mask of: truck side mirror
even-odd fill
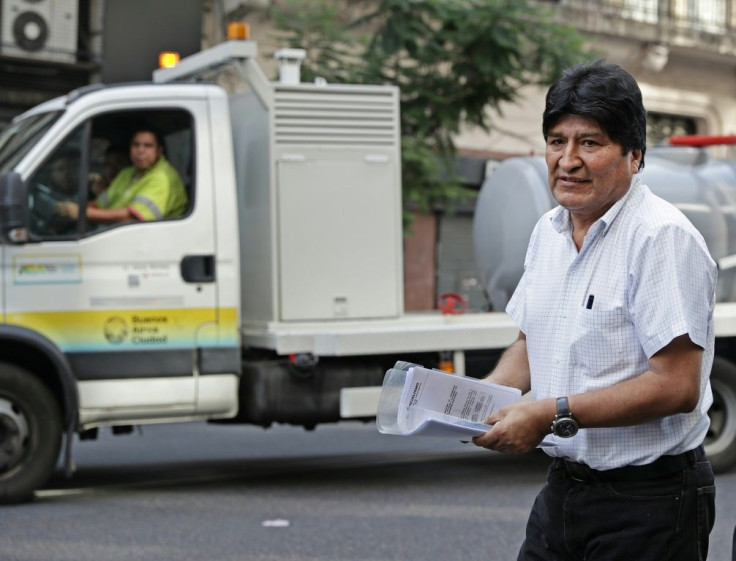
[[[26,186],[18,172],[8,172],[0,176],[0,238],[4,243],[17,244],[25,243],[28,239],[28,195]]]

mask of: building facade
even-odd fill
[[[12,117],[41,102],[66,93],[75,88],[93,83],[148,80],[158,63],[158,53],[163,50],[177,50],[184,56],[200,50],[205,29],[203,24],[206,4],[201,0],[0,0],[0,127],[6,126]]]
[[[736,120],[736,3],[732,0],[560,0],[556,2],[540,2],[544,7],[556,10],[561,20],[575,27],[587,38],[589,45],[607,61],[619,64],[635,76],[640,85],[649,115],[648,144],[654,145],[664,142],[671,135],[696,133],[717,135],[735,133]],[[491,134],[468,130],[457,141],[462,148],[523,154],[541,153],[545,145],[541,137],[541,119],[544,91],[529,89],[523,93],[520,103],[505,108],[503,118],[496,119],[497,126]]]
[[[95,44],[101,30],[92,23],[97,20],[92,0],[1,0],[0,5],[0,127],[5,126],[13,116],[30,107],[45,100],[65,93],[74,88],[90,83],[100,66],[93,53],[99,48]]]

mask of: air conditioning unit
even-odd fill
[[[2,0],[2,6],[0,55],[31,59],[64,62],[76,62],[78,20],[78,0]]]

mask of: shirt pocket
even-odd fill
[[[573,365],[583,368],[587,375],[591,377],[601,376],[613,371],[618,373],[636,352],[636,342],[633,325],[630,321],[628,313],[623,305],[609,304],[602,302],[596,302],[596,308],[589,309],[582,307],[577,314],[576,321],[571,333],[571,357]]]

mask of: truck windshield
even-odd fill
[[[15,166],[55,122],[62,112],[54,111],[30,116],[20,121],[12,123],[0,133],[0,174],[12,170]]]

